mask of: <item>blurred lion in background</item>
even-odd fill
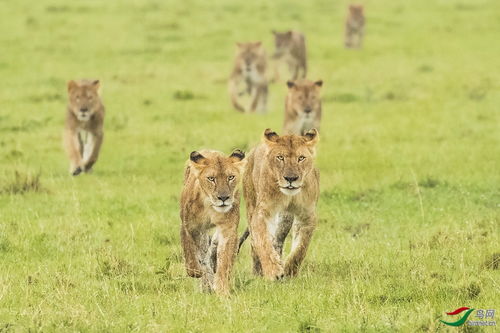
[[[322,109],[320,92],[324,81],[320,80],[316,81],[305,80],[287,81],[288,91],[285,102],[284,129],[285,134],[291,134],[302,135],[315,127],[319,132],[320,126]]]
[[[307,60],[305,38],[302,33],[294,31],[278,32],[273,30],[272,32],[275,38],[275,53],[273,54],[273,58],[278,61],[284,61],[288,66],[292,80],[299,78],[305,78],[307,74]],[[276,63],[275,70],[275,81],[279,81],[279,73]]]
[[[241,43],[237,43],[238,48],[234,63],[234,67],[229,79],[229,91],[232,104],[236,110],[243,112],[248,111],[253,112],[257,111],[262,113],[266,112],[267,105],[268,87],[266,72],[267,61],[265,52],[260,41],[259,42]],[[250,102],[248,106],[243,106],[239,98],[244,95],[250,96]]]
[[[363,5],[351,4],[349,7],[349,11],[346,19],[345,28],[345,48],[359,48],[362,46],[364,34],[365,22],[364,9]]]
[[[74,177],[82,172],[90,172],[98,158],[104,135],[103,130],[103,126],[105,109],[100,96],[100,84],[99,80],[70,80],[67,85],[68,91],[68,102],[66,116],[64,140],[66,149],[70,162],[70,172]]]

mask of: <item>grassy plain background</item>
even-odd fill
[[[446,329],[437,323],[444,313],[461,306],[500,309],[498,259],[500,255],[500,56],[500,2],[493,0],[364,1],[368,20],[364,50],[345,50],[342,45],[343,23],[348,1],[227,1],[108,1],[1,1],[0,11],[0,331],[254,331],[432,331]],[[269,283],[251,275],[248,243],[236,262],[233,297],[225,300],[198,292],[197,281],[185,277],[178,238],[178,202],[184,161],[192,150],[207,147],[229,152],[236,147],[247,150],[257,143],[266,127],[281,130],[285,83],[271,85],[268,116],[238,114],[230,108],[226,88],[236,41],[262,40],[270,54],[272,46],[271,28],[303,30],[308,40],[310,79],[324,79],[324,115],[317,163],[321,171],[320,222],[299,278],[281,283]],[[70,178],[61,142],[67,80],[82,77],[101,78],[107,114],[105,144],[93,174]]]

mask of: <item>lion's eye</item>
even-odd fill
[[[300,162],[304,160],[305,160],[306,157],[304,156],[299,156],[298,161]]]
[[[216,181],[215,180],[215,178],[210,176],[211,177],[207,177],[208,180],[212,182]]]
[[[229,177],[228,175],[228,180],[231,181],[235,179],[235,176],[234,175],[230,175]]]
[[[284,159],[284,157],[280,155],[279,154],[276,158],[280,161],[283,161]]]

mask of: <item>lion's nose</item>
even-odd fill
[[[88,111],[88,108],[87,107],[83,107],[79,110],[84,113]]]
[[[223,202],[225,202],[228,198],[229,200],[229,196],[218,196],[218,199],[222,201]]]
[[[294,182],[294,181],[298,180],[299,177],[297,176],[284,176],[284,179],[288,181],[290,183]]]
[[[305,113],[309,113],[312,112],[312,108],[305,108],[304,111]]]

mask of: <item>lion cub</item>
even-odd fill
[[[255,42],[253,43],[237,43],[238,48],[235,60],[234,67],[229,80],[229,91],[232,103],[235,109],[242,112],[249,111],[253,112],[257,111],[265,113],[267,105],[268,85],[266,74],[266,68],[267,64],[266,55],[261,42]],[[242,105],[239,97],[244,95],[250,96],[250,105],[246,107]]]
[[[293,276],[297,274],[304,258],[314,230],[316,225],[316,206],[319,195],[319,171],[314,167],[315,147],[319,139],[317,129],[312,129],[302,136],[292,135],[280,136],[268,128],[264,134],[263,142],[254,149],[249,155],[243,179],[243,189],[247,210],[254,268],[254,273],[272,280],[287,276]],[[282,248],[286,237],[293,226],[293,233],[291,251],[283,264],[281,257]]]
[[[72,80],[68,82],[68,97],[69,97],[66,116],[64,142],[70,161],[70,173],[75,176],[82,172],[89,172],[97,160],[103,139],[103,123],[105,110],[100,96],[99,89],[100,85],[99,80]]]
[[[321,119],[321,101],[320,92],[323,82],[320,80],[314,82],[307,80],[298,80],[294,81],[288,81],[287,84],[289,89],[285,102],[284,133],[291,134],[301,135],[313,128],[315,128],[319,131]]]
[[[201,278],[203,291],[214,291],[220,294],[228,294],[230,289],[229,282],[231,270],[233,265],[237,248],[237,229],[239,222],[239,212],[240,198],[238,188],[239,179],[245,164],[244,158],[245,154],[239,150],[235,150],[228,158],[219,152],[205,150],[198,152],[192,152],[186,164],[183,187],[180,204],[181,229],[180,233],[187,274],[192,277]],[[209,231],[215,226],[215,232],[211,237]]]
[[[365,22],[364,10],[363,5],[350,4],[349,8],[349,12],[346,20],[345,29],[345,47],[350,48],[361,48],[363,39]]]
[[[294,31],[280,32],[272,31],[275,38],[275,51],[273,58],[277,60],[283,59],[287,63],[292,79],[305,78],[307,74],[307,61],[305,39],[304,34]],[[275,71],[275,80],[278,80],[279,75],[277,69]]]

